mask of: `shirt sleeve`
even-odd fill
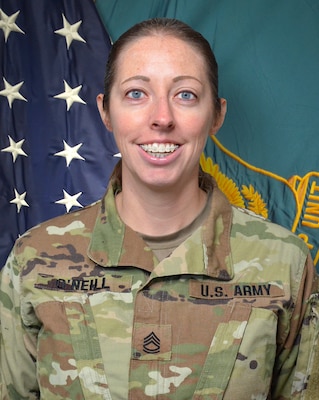
[[[35,360],[27,349],[26,343],[31,341],[30,336],[25,329],[21,319],[20,304],[21,293],[20,292],[20,271],[14,256],[14,249],[9,256],[7,261],[1,272],[0,279],[0,380],[0,386],[1,400],[20,399],[27,399],[31,400],[40,398],[36,376],[36,371]]]
[[[290,330],[285,343],[278,355],[274,376],[273,398],[282,400],[287,399],[313,399],[318,397],[311,397],[310,392],[308,389],[309,383],[318,378],[318,348],[317,350],[318,343],[319,325],[318,318],[319,314],[318,283],[318,277],[315,271],[310,255],[308,255],[299,287],[299,291],[295,302],[292,306],[294,310],[291,317],[290,324]],[[317,386],[316,391],[319,391]]]

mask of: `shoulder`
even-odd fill
[[[53,218],[33,227],[24,233],[16,242],[12,252],[18,259],[23,260],[29,259],[35,257],[41,257],[41,253],[50,252],[54,248],[68,245],[68,243],[77,243],[80,245],[83,241],[87,242],[90,238],[100,207],[100,201],[95,203],[82,209]]]
[[[292,243],[308,252],[307,246],[305,242],[289,229],[262,217],[248,210],[236,207],[232,207],[233,209],[233,227],[234,233],[241,232],[250,236],[255,235],[261,239],[271,238],[275,240],[275,239],[282,240],[288,243]]]
[[[290,263],[301,261],[302,266],[309,254],[309,250],[305,242],[290,230],[282,226],[272,222],[243,209],[233,207],[233,221],[231,234],[231,238],[236,242],[240,242],[246,251],[263,253],[278,259],[285,260]]]
[[[85,228],[89,229],[96,220],[92,221],[92,217],[96,217],[97,214],[100,208],[100,201],[97,202],[78,210],[65,214],[61,215],[45,221],[29,229],[26,233],[21,236],[21,238],[28,236],[41,235],[45,233],[49,235],[53,234],[58,235],[62,235],[67,232],[71,232],[80,228]]]
[[[235,275],[236,274],[240,276],[244,275],[246,279],[258,279],[258,281],[277,282],[281,283],[291,295],[294,300],[297,301],[298,293],[306,285],[309,289],[313,284],[313,278],[315,271],[308,247],[304,241],[288,229],[279,225],[237,208],[233,207],[233,221],[231,233],[231,253]],[[309,282],[305,284],[304,278]]]

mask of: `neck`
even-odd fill
[[[186,186],[181,190],[156,191],[143,187],[143,191],[135,187],[128,187],[123,183],[122,190],[116,197],[116,203],[119,214],[124,223],[129,226],[134,230],[149,236],[164,236],[178,231],[191,223],[197,217],[204,207],[206,202],[206,193],[199,188],[198,185],[191,184]]]

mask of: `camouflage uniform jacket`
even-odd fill
[[[147,399],[202,400],[207,399],[248,400],[304,398],[307,381],[312,371],[314,345],[318,336],[318,296],[315,292],[314,268],[305,243],[285,229],[231,207],[222,193],[214,187],[209,219],[160,263],[138,234],[123,224],[116,211],[113,188],[111,184],[105,197],[94,205],[44,223],[30,230],[18,240],[2,272],[1,285],[1,399],[69,399],[140,400]]]

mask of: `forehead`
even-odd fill
[[[172,36],[160,34],[138,38],[128,43],[122,48],[118,58],[117,65],[117,69],[126,69],[128,67],[137,69],[142,67],[145,68],[149,66],[161,68],[168,63],[173,64],[177,67],[190,71],[199,72],[199,68],[206,71],[206,64],[203,56],[194,45],[181,39]]]

